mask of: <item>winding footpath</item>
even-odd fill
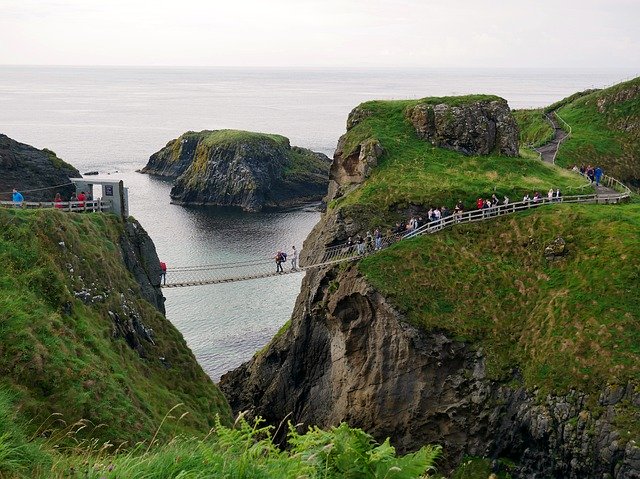
[[[570,131],[568,132],[561,128],[557,120],[560,118],[555,110],[544,115],[554,130],[554,136],[552,140],[539,147],[533,149],[539,153],[542,161],[554,165],[561,144],[571,136],[571,128],[567,123],[563,121]],[[594,188],[599,195],[610,195],[618,193],[613,189],[603,185],[593,185]]]

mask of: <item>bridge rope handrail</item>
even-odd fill
[[[614,204],[630,197],[632,191],[623,184],[614,178],[603,174],[603,183],[620,188],[622,192],[599,194],[573,195],[556,198],[541,197],[538,201],[522,201],[499,205],[484,209],[474,210],[448,216],[439,220],[430,222],[410,232],[395,233],[380,238],[378,250],[374,241],[368,245],[362,245],[343,243],[326,247],[322,254],[318,255],[313,263],[299,266],[297,269],[279,273],[274,270],[274,259],[257,260],[253,265],[265,266],[270,263],[269,271],[251,271],[247,273],[228,277],[168,283],[165,287],[177,287],[224,283],[270,277],[279,275],[306,271],[317,268],[334,265],[344,262],[353,261],[386,248],[397,242],[426,234],[432,234],[458,224],[489,220],[502,216],[547,205],[594,203]],[[208,269],[203,267],[198,269],[181,268],[180,272],[209,271],[234,268],[238,269],[242,264],[252,266],[251,261],[234,263],[225,263],[212,266]]]

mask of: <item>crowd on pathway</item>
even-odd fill
[[[394,228],[387,229],[384,237],[380,226],[373,231],[367,231],[365,235],[358,235],[354,238],[350,237],[340,250],[345,253],[352,252],[362,255],[382,249],[384,238],[399,238],[411,233],[428,224],[437,225],[447,217],[460,217],[465,211],[469,211],[465,206],[462,200],[458,200],[452,210],[445,205],[441,207],[433,206],[423,215],[413,215],[405,222],[397,222]],[[501,199],[495,193],[487,198],[479,197],[475,203],[475,209],[485,211],[488,216],[493,215],[497,207],[511,204],[510,198],[505,195]],[[546,202],[542,194],[537,191],[531,195],[525,194],[521,201],[535,204]],[[558,189],[550,188],[546,194],[546,201],[562,201],[562,192]]]
[[[571,170],[575,172],[587,177],[589,179],[590,183],[599,186],[603,175],[603,171],[600,166],[596,166],[588,165],[589,166],[582,165],[579,167],[575,164]]]
[[[92,194],[81,191],[77,196],[74,192],[67,202],[63,201],[61,194],[59,192],[55,194],[53,201],[55,208],[60,209],[64,208],[66,203],[75,203],[73,205],[84,209],[86,202],[94,201],[91,195]],[[24,195],[16,189],[14,187],[12,194],[12,201],[15,207],[22,207],[25,200]]]

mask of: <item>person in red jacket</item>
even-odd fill
[[[484,205],[484,200],[482,198],[478,198],[477,203],[477,209],[482,209]]]
[[[59,209],[63,208],[62,201],[62,199],[60,193],[56,193],[54,200],[54,204],[55,208]]]
[[[85,207],[86,195],[83,190],[81,192],[77,197],[77,201],[81,202],[79,204],[80,207]]]
[[[167,268],[166,263],[162,262],[160,262],[161,274],[161,280],[166,286],[166,276]]]

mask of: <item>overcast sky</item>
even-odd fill
[[[640,0],[229,0],[0,0],[0,64],[244,66],[355,66],[476,67],[559,67],[640,68]]]

